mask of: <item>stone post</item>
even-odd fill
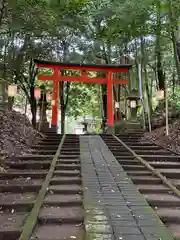
[[[127,128],[129,132],[133,132],[139,130],[137,129],[141,129],[141,124],[139,120],[138,122],[137,115],[137,111],[139,107],[138,102],[139,98],[140,99],[138,95],[138,91],[135,89],[133,89],[130,94],[127,98],[127,99],[129,103],[128,106],[129,104],[130,112],[130,117],[127,122]],[[133,105],[135,106],[132,106]]]
[[[6,110],[8,107],[8,99],[7,88],[7,84],[4,80],[0,78],[0,109],[2,110]]]
[[[128,102],[129,100],[130,114],[130,119],[133,120],[137,120],[137,111],[139,106],[138,104],[138,100],[140,99],[138,95],[138,91],[135,89],[133,89],[130,94],[127,98]],[[136,103],[136,107],[131,107],[131,103],[132,101]]]

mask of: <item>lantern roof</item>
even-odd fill
[[[79,122],[79,124],[86,125],[88,125],[88,122],[86,121],[81,121],[83,122]]]
[[[138,90],[136,89],[132,89],[129,95],[126,99],[131,100],[135,100],[140,99]]]

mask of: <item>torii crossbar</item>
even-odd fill
[[[52,75],[43,74],[39,71],[37,78],[39,80],[47,81],[48,80],[53,81],[53,94],[52,98],[54,103],[52,107],[52,125],[57,127],[58,113],[58,106],[59,98],[58,100],[59,86],[59,82],[64,81],[79,82],[99,84],[107,84],[107,107],[108,127],[113,129],[114,125],[113,102],[113,84],[128,84],[128,79],[113,79],[113,73],[127,73],[132,66],[128,64],[124,65],[110,65],[84,64],[64,63],[48,61],[34,59],[34,63],[38,69],[52,69]],[[81,76],[67,76],[61,75],[62,70],[72,70],[81,72]],[[105,72],[106,74],[105,78],[91,77],[87,77],[87,72],[92,72],[90,71],[97,72]]]

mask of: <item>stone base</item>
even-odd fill
[[[54,125],[54,126],[49,127],[49,123],[47,121],[46,123],[42,123],[41,126],[40,132],[41,131],[43,133],[57,133],[57,126]],[[37,129],[39,129],[39,123],[37,123]]]
[[[59,128],[55,125],[51,125],[51,128],[49,128],[50,132],[52,132],[57,133],[58,129]]]
[[[140,123],[138,122],[127,122],[127,127],[130,128],[128,127],[135,129],[141,129],[142,128]]]
[[[110,126],[109,126],[106,131],[106,134],[111,134],[109,135],[114,134],[115,134],[115,130],[114,127]]]
[[[8,102],[4,103],[0,103],[0,110],[4,111],[8,110]]]
[[[132,132],[130,133],[135,132],[133,133],[137,132],[141,132],[142,130],[142,126],[140,122],[133,120],[129,120],[131,121],[127,121],[126,126],[126,132]]]
[[[38,130],[40,126],[42,130],[43,129],[44,129],[49,127],[49,123],[47,122],[42,123],[37,122],[37,128]],[[41,127],[40,125],[41,124]]]

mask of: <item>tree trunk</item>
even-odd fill
[[[116,102],[120,103],[121,91],[121,85],[116,85],[115,90],[114,88],[115,91],[114,96],[115,102]],[[122,116],[121,112],[122,112],[120,108],[116,109],[115,110],[115,121],[119,122],[121,119],[122,117],[121,114]]]
[[[32,102],[31,105],[32,121],[32,124],[34,128],[38,127],[36,125],[36,106],[34,102]]]
[[[173,72],[172,79],[173,87],[172,91],[173,93],[173,97],[172,97],[174,101],[175,99],[175,84],[176,86],[175,81],[175,70],[173,68]]]
[[[180,61],[180,40],[178,40],[176,39],[177,52],[179,63]],[[180,69],[178,69],[179,71],[178,73],[180,74]],[[180,30],[179,26],[178,29],[179,27],[178,32],[180,31]]]
[[[176,67],[176,69],[178,77],[178,81],[180,84],[180,52],[178,55],[178,51],[177,44],[175,36],[174,31],[171,31],[172,40],[173,46],[174,56]]]
[[[179,34],[179,29],[176,17],[173,12],[171,1],[169,1],[169,19],[171,31],[171,37],[173,45],[174,59],[175,59],[176,69],[178,77],[179,83],[180,81],[180,42],[176,36],[178,34]],[[176,33],[177,31],[177,34]]]
[[[0,29],[1,27],[3,22],[4,14],[6,6],[6,0],[1,0],[0,7]]]
[[[135,53],[135,63],[136,69],[135,73],[136,73],[135,77],[133,79],[135,78],[136,79],[136,83],[137,83],[135,87],[135,83],[133,87],[136,89],[137,87],[138,89],[139,83],[139,61],[140,63],[139,56],[139,50],[138,46],[137,39],[135,39],[134,49]]]
[[[5,82],[0,80],[0,109],[6,110],[8,105],[8,100],[7,91],[6,86],[7,88],[6,84],[7,85]]]
[[[148,101],[149,113],[151,117],[152,111],[152,102],[151,95],[149,89],[149,83],[148,76],[147,72],[146,65],[144,65],[144,70],[145,80],[145,84],[146,92]]]
[[[68,82],[67,85],[67,89],[66,104],[65,101],[65,85],[63,81],[61,83],[60,81],[59,88],[60,106],[61,114],[61,134],[65,134],[65,123],[66,109],[68,102],[68,96],[70,88],[70,84]],[[66,61],[68,55],[68,51],[69,43],[67,40],[62,40],[63,54],[63,61]]]
[[[156,53],[157,61],[156,65],[157,69],[158,83],[158,88],[162,90],[164,90],[165,86],[165,80],[164,76],[162,63],[161,48],[161,14],[160,1],[158,0],[157,3],[157,16],[156,22],[157,20],[156,27]]]
[[[0,70],[2,70],[2,79],[0,79],[0,108],[3,109],[7,109],[8,107],[8,100],[7,87],[7,83],[5,79],[6,79],[7,69],[6,64],[3,64],[1,65],[0,66]],[[3,60],[4,63],[6,62],[7,54],[7,45],[5,45]]]
[[[13,97],[8,97],[8,108],[11,112],[12,111],[15,98]]]
[[[32,124],[35,129],[36,127],[36,119],[37,105],[36,100],[34,94],[34,86],[31,86],[30,91],[30,103],[31,107],[32,119]]]
[[[61,134],[65,134],[65,112],[63,111],[61,111]]]
[[[36,125],[36,104],[35,106],[34,101],[31,105],[32,121],[32,124],[34,128],[38,127]]]
[[[118,85],[118,91],[117,96],[117,100],[120,104],[121,92],[121,88],[122,90],[121,85]],[[122,112],[119,106],[117,113],[117,121],[120,121],[122,118],[121,114]]]
[[[101,85],[102,89],[101,91],[102,95],[103,107],[103,112],[102,121],[102,125],[103,131],[104,131],[106,127],[107,115],[107,86],[105,85]]]
[[[64,82],[60,82],[59,88],[60,102],[61,118],[61,134],[64,134],[65,132],[65,115],[68,103],[69,97],[70,86],[70,82],[67,82],[66,85],[66,92],[65,90],[65,86]],[[66,98],[65,100],[65,96],[66,94]]]
[[[141,58],[142,70],[144,70],[144,72],[145,86],[147,97],[148,103],[150,115],[151,115],[152,111],[152,104],[149,88],[149,84],[147,72],[146,67],[147,66],[146,62],[145,58],[146,60],[145,56],[146,52],[145,54],[145,46],[144,48],[145,41],[143,37],[141,37]]]

